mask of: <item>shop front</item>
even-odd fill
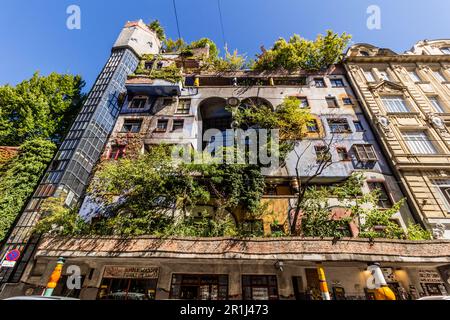
[[[335,243],[330,240],[288,239],[237,240],[221,239],[178,239],[164,240],[143,237],[132,240],[112,239],[64,242],[55,238],[42,243],[35,257],[35,263],[28,268],[23,280],[25,284],[22,295],[30,287],[34,288],[34,295],[45,286],[61,252],[68,252],[61,280],[55,292],[62,295],[72,294],[84,300],[164,300],[168,299],[197,300],[318,300],[325,298],[322,291],[323,279],[319,279],[318,266],[322,266],[329,294],[332,300],[366,300],[374,299],[373,275],[367,267],[378,261],[385,281],[398,300],[414,300],[423,296],[447,294],[449,288],[446,282],[450,273],[450,242],[431,241],[426,244],[397,241],[379,240],[373,244],[360,240],[351,239]],[[81,288],[68,292],[64,284],[70,276],[69,267],[80,266]],[[126,247],[128,252],[115,251],[117,247]],[[448,275],[444,280],[442,274]]]
[[[228,299],[228,275],[193,274],[173,274],[172,278],[170,295],[170,299],[195,300],[224,300]]]
[[[159,269],[158,267],[140,267],[118,266],[106,266],[104,272],[98,293],[97,300],[155,300],[158,279]]]

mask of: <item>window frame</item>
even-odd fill
[[[172,130],[171,130],[172,132],[177,131],[182,131],[184,128],[184,123],[185,123],[184,119],[174,119],[172,122]],[[181,123],[181,126],[178,126],[176,129],[176,123]]]
[[[314,79],[314,83],[316,88],[326,88],[327,86],[325,80],[325,78],[323,77],[317,77],[315,78]],[[319,85],[318,87],[318,83],[322,83],[324,85]]]
[[[385,181],[375,180],[367,180],[367,185],[370,191],[371,192],[375,190],[381,190],[381,192],[379,192],[380,196],[377,204],[378,208],[385,209],[389,209],[393,207],[394,203],[394,201],[391,196],[389,190]],[[373,186],[374,185],[381,186],[381,188],[375,187],[377,188],[372,188],[371,185]],[[380,197],[384,195],[387,197],[383,198]],[[385,204],[387,201],[388,205]]]
[[[422,130],[418,131],[403,131],[402,134],[403,141],[404,141],[411,155],[435,155],[439,154],[439,150],[433,142],[428,133],[426,130]],[[417,142],[427,142],[427,148],[431,146],[431,150],[435,152],[414,152],[413,148],[410,146],[412,145],[407,142],[412,142],[410,141]],[[406,139],[408,135],[413,136],[414,133],[417,136],[421,135],[420,136],[424,135],[427,139],[425,140],[410,140]]]
[[[377,162],[378,160],[377,154],[373,144],[361,143],[359,144],[354,144],[352,147],[353,153],[355,154],[356,158],[359,162],[367,163],[368,162]]]
[[[128,109],[135,110],[145,109],[146,106],[148,101],[148,97],[138,96],[139,97],[134,97],[130,102]],[[134,104],[136,100],[139,100],[144,101],[143,105],[139,107],[135,107]]]
[[[336,153],[337,151],[339,161],[351,161],[351,157],[349,152],[347,148],[343,146],[340,146],[336,147]]]
[[[383,107],[387,114],[388,113],[409,113],[413,112],[413,111],[410,105],[405,97],[401,95],[387,95],[381,97],[381,102]],[[390,110],[389,106],[390,105],[385,102],[390,101],[390,103],[393,103],[394,108]],[[397,110],[393,110],[397,107],[399,109]],[[401,108],[399,108],[398,107],[400,106],[401,104]],[[402,108],[404,108],[405,109],[400,110]],[[400,105],[398,102],[401,102]]]
[[[332,161],[332,156],[331,151],[329,147],[324,145],[315,145],[314,147],[316,158],[316,162],[320,163],[320,162],[324,161],[328,162]]]
[[[346,105],[353,105],[353,101],[352,98],[348,97],[343,97],[342,100],[343,104]]]
[[[349,122],[347,118],[326,118],[327,122],[330,132],[330,133],[339,134],[345,134],[352,133],[352,130],[350,126]],[[344,125],[348,128],[347,129],[340,131],[335,131],[333,128],[340,125]],[[341,122],[341,124],[332,124],[332,122]]]
[[[178,102],[176,109],[175,114],[182,114],[186,115],[190,114],[191,104],[192,103],[191,99],[179,99]],[[180,108],[181,105],[184,105],[184,108]]]
[[[428,99],[433,109],[436,113],[446,113],[445,109],[438,96],[428,96]],[[434,101],[435,103],[432,102]],[[436,110],[439,109],[441,110]],[[436,106],[437,104],[437,108]]]
[[[345,83],[343,78],[333,78],[329,79],[330,81],[331,87],[334,88],[339,88],[346,87]],[[337,86],[336,82],[340,82],[339,86],[338,84]]]
[[[327,108],[335,109],[340,107],[338,102],[337,98],[333,96],[334,97],[325,97],[325,100],[327,104]],[[330,106],[330,101],[333,101],[334,102],[334,106]]]
[[[167,119],[157,119],[156,128],[155,127],[155,132],[167,132],[169,125],[169,120]],[[163,128],[159,126],[161,123],[165,123],[165,127]]]
[[[143,119],[124,119],[120,133],[140,133],[141,129],[142,129]],[[125,127],[130,125],[130,123],[134,123],[135,124],[131,124],[131,129],[129,130],[125,130]],[[138,127],[137,131],[133,130],[133,129],[137,123],[139,123],[139,127]]]

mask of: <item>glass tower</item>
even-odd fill
[[[141,21],[136,22],[128,22],[122,31],[114,46],[110,57],[99,75],[74,123],[38,186],[15,225],[0,253],[2,258],[9,250],[18,249],[21,253],[20,259],[13,268],[0,268],[0,283],[13,282],[19,282],[25,268],[33,253],[39,237],[31,234],[40,216],[40,206],[47,197],[59,197],[69,206],[75,206],[81,199],[90,179],[91,174],[95,165],[100,158],[102,151],[113,128],[119,112],[119,97],[125,91],[125,83],[128,75],[134,72],[138,66],[140,55],[145,54],[154,54],[159,53],[160,43],[156,35]]]

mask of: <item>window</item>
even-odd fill
[[[298,97],[299,103],[300,108],[309,108],[309,102],[307,98],[308,97]]]
[[[378,201],[378,206],[381,208],[391,208],[392,206],[392,202],[389,196],[388,195],[387,189],[384,183],[382,182],[368,182],[368,186],[370,191],[377,191],[379,196]]]
[[[418,83],[416,82],[421,82],[421,80],[416,71],[410,71],[408,72],[410,77],[413,82]]]
[[[421,132],[407,132],[403,133],[404,139],[410,150],[411,154],[433,154],[437,153],[436,149],[425,132],[419,131]]]
[[[144,108],[147,100],[146,98],[134,98],[131,103],[129,107],[131,109],[140,109]]]
[[[178,120],[173,120],[172,131],[181,130],[183,129],[184,125],[184,120],[182,119],[176,119]]]
[[[364,74],[368,82],[375,82],[375,79],[371,71],[364,71]]]
[[[351,159],[347,150],[345,147],[338,147],[336,148],[338,156],[338,157],[340,161],[347,161],[351,160]]]
[[[170,299],[195,300],[224,300],[228,299],[228,276],[226,275],[193,274],[173,274],[170,293]]]
[[[441,48],[442,53],[447,54],[449,54],[450,56],[450,47],[443,47],[445,48]]]
[[[353,147],[354,152],[358,161],[363,162],[373,162],[378,160],[376,154],[374,147],[370,144],[354,144]]]
[[[442,73],[438,70],[434,71],[433,72],[433,73],[436,79],[440,82],[446,82],[446,80]]]
[[[366,51],[360,51],[361,56],[369,56],[369,53]]]
[[[136,120],[132,119],[134,120],[125,120],[122,128],[121,132],[132,133],[136,133],[140,132],[141,127],[142,123],[142,119]]]
[[[317,87],[322,88],[326,87],[325,82],[323,78],[315,78],[314,80],[316,88]]]
[[[163,63],[162,61],[159,61],[157,64],[156,68],[158,69],[162,69],[164,64]]]
[[[356,132],[364,132],[364,129],[360,121],[353,121],[354,127],[355,125]]]
[[[155,300],[156,289],[157,283],[157,279],[129,279],[103,278],[99,291],[97,299],[100,300]]]
[[[155,61],[146,61],[144,67],[145,69],[149,70],[153,68],[154,62]]]
[[[121,158],[125,155],[125,146],[120,146],[114,145],[116,146],[112,146],[108,156],[108,159],[112,159],[117,160]]]
[[[328,106],[328,108],[338,108],[339,106],[337,102],[336,98],[332,97],[326,97],[326,101]]]
[[[187,99],[180,99],[178,103],[177,109],[176,112],[178,114],[189,114],[190,110],[191,102],[191,100]]]
[[[314,119],[312,120],[308,123],[307,128],[308,132],[312,133],[320,131],[319,130],[317,120]]]
[[[448,211],[450,212],[450,180],[435,180],[434,179],[433,184],[438,191]]]
[[[380,72],[380,76],[383,80],[387,81],[391,81],[388,73],[386,72],[388,71],[380,71],[379,74]]]
[[[436,97],[429,97],[430,102],[433,107],[434,111],[438,113],[445,113],[445,112],[438,98]]]
[[[349,124],[346,119],[334,118],[332,119],[327,119],[328,123],[331,133],[347,133],[351,132],[351,130]]]
[[[274,275],[242,275],[242,294],[243,300],[279,300],[278,292],[277,277]]]
[[[315,148],[316,158],[317,162],[321,162],[326,161],[326,162],[331,161],[332,156],[331,155],[329,148],[326,146],[320,145],[313,147]]]
[[[394,96],[390,97],[386,97],[382,98],[382,101],[384,106],[387,111],[387,112],[396,113],[401,113],[410,112],[405,100],[400,96]]]
[[[168,127],[168,120],[163,119],[159,119],[157,123],[156,131],[161,132],[166,132]]]
[[[65,297],[74,298],[78,299],[80,295],[81,291],[81,288],[77,288],[69,289],[67,285],[66,286],[68,279],[69,281],[69,276],[67,275],[63,275],[58,282],[57,285],[54,290],[53,295],[61,297]],[[77,276],[77,277],[80,284],[83,284],[85,277],[84,275]]]
[[[352,104],[352,99],[348,97],[344,97],[343,99],[342,97],[343,104],[346,105],[352,105],[353,103]]]
[[[345,85],[344,86],[344,81],[342,79],[338,78],[339,79],[330,79],[331,85],[333,87],[344,87]]]

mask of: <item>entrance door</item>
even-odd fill
[[[313,268],[309,268],[305,269],[307,284],[307,294],[310,300],[322,300],[322,296],[320,290],[320,282],[318,276],[317,269]]]
[[[294,292],[296,300],[307,300],[307,297],[304,291],[303,282],[303,280],[301,276],[294,276],[293,278],[292,276],[293,286]]]

